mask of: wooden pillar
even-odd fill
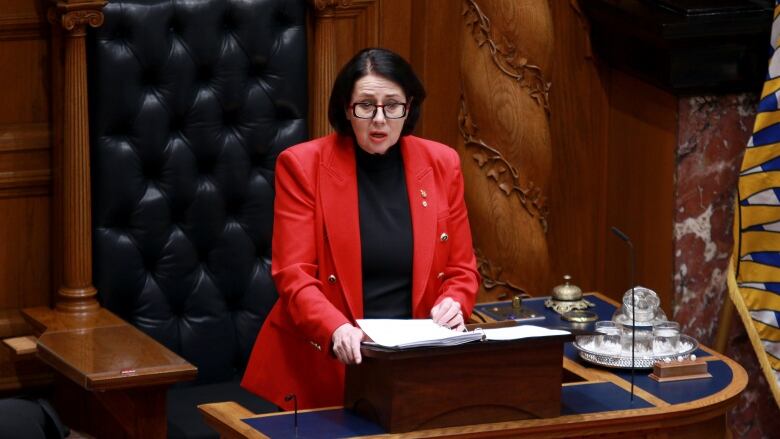
[[[310,137],[320,137],[333,131],[328,122],[328,102],[333,83],[341,67],[358,51],[363,48],[377,45],[379,41],[379,20],[377,0],[310,0],[312,8],[313,31],[311,56],[309,57]]]
[[[480,294],[481,301],[504,298],[509,294],[526,291],[532,295],[545,295],[552,285],[547,238],[549,186],[552,158],[549,122],[549,71],[553,38],[552,21],[547,0],[538,0],[519,2],[512,0],[463,0],[463,24],[461,61],[462,95],[459,123],[462,140],[458,146],[465,180],[465,192],[480,271],[485,289]]]
[[[85,38],[87,26],[97,27],[103,23],[102,7],[107,3],[101,0],[82,1],[58,1],[49,9],[49,18],[53,25],[62,27],[62,90],[61,123],[55,124],[63,127],[62,151],[55,155],[63,161],[57,164],[61,181],[57,182],[58,190],[56,195],[63,197],[57,205],[61,215],[62,255],[58,259],[62,261],[61,283],[57,291],[56,308],[61,312],[78,314],[94,312],[99,309],[92,277],[91,204],[86,52]]]
[[[310,94],[311,98],[311,137],[319,137],[327,134],[332,130],[329,125],[327,112],[329,93],[338,71],[335,48],[336,44],[336,24],[331,9],[326,9],[321,1],[317,9],[317,13],[314,25],[314,65],[310,66],[313,70],[314,81],[311,85],[312,89]]]

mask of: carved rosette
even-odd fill
[[[529,180],[525,187],[520,180],[520,174],[516,167],[511,164],[496,147],[489,146],[479,138],[477,125],[469,114],[465,99],[462,95],[459,116],[459,130],[466,146],[477,150],[472,157],[487,178],[494,182],[507,197],[516,196],[523,208],[533,217],[538,219],[544,231],[547,232],[547,218],[549,211],[546,198],[543,193],[542,189],[533,182]]]
[[[549,93],[551,86],[551,82],[545,80],[541,67],[530,63],[528,58],[520,54],[516,46],[503,36],[494,36],[490,20],[481,10],[475,0],[466,0],[464,3],[463,14],[466,24],[479,47],[487,47],[494,62],[500,71],[514,79],[538,104],[543,106],[549,117]]]

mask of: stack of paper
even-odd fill
[[[479,329],[469,332],[458,332],[435,323],[430,319],[414,319],[410,320],[398,319],[367,319],[356,321],[366,335],[377,345],[400,349],[416,347],[449,346],[483,340],[511,340],[523,338],[551,336],[568,334],[567,331],[550,329],[531,325],[523,325],[493,329]]]
[[[406,348],[426,346],[448,346],[461,344],[482,339],[483,335],[481,332],[458,332],[435,323],[430,319],[414,319],[410,320],[398,319],[367,319],[356,321],[367,336],[377,345],[396,348]]]

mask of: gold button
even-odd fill
[[[331,274],[332,275],[329,275],[327,279],[329,283],[333,284],[336,283],[336,279],[337,280],[335,275]]]
[[[427,198],[427,192],[425,190],[421,189],[420,192],[422,198]]]
[[[423,200],[425,201],[422,201],[422,205],[423,207],[427,207],[428,205],[427,201]]]
[[[310,344],[315,348],[320,351],[321,351],[321,345],[313,341],[310,341]]]
[[[443,272],[439,272],[437,275],[438,280],[439,279],[442,279],[444,277],[444,273]]]
[[[448,239],[448,234],[446,233],[442,233],[440,236],[440,240],[443,242],[447,241]]]

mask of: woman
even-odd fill
[[[438,323],[460,331],[475,302],[478,280],[463,192],[463,183],[457,153],[445,145],[411,136],[426,94],[408,63],[395,53],[382,49],[365,49],[348,62],[336,78],[329,102],[329,120],[337,133],[288,148],[277,158],[272,274],[280,296],[259,333],[241,385],[283,408],[293,407],[284,395],[296,394],[299,409],[343,404],[344,365],[361,363],[360,344],[366,335],[354,324],[358,318],[431,318]]]

